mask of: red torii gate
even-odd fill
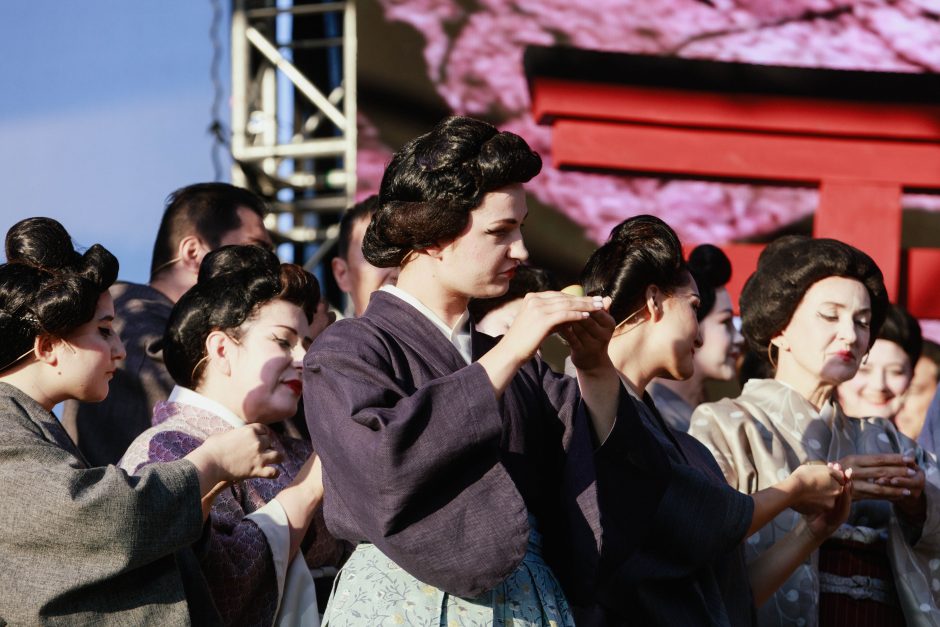
[[[940,318],[940,249],[908,249],[906,276],[902,276],[901,219],[901,190],[940,192],[940,77],[935,75],[869,72],[765,66],[559,48],[530,47],[524,54],[535,120],[552,126],[552,157],[557,167],[614,170],[649,175],[819,186],[820,194],[813,229],[814,236],[838,238],[869,252],[883,270],[890,297],[897,303],[900,297],[915,317]],[[744,281],[753,272],[762,244],[721,244],[735,267],[730,289],[736,301]]]

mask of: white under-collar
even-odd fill
[[[469,312],[465,310],[453,328],[448,327],[439,316],[415,297],[396,285],[386,284],[379,289],[391,294],[404,301],[413,307],[435,325],[441,332],[457,349],[468,364],[472,361],[471,338],[469,323]]]
[[[245,421],[239,417],[233,412],[222,404],[199,393],[193,390],[178,385],[173,388],[169,396],[168,402],[174,402],[194,406],[212,413],[237,428],[246,425]]]

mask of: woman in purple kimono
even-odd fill
[[[326,521],[334,534],[360,544],[337,579],[324,619],[328,625],[419,624],[571,625],[573,606],[589,607],[596,580],[633,550],[647,530],[647,515],[661,495],[663,462],[657,446],[631,415],[618,413],[626,401],[605,350],[613,325],[603,298],[573,297],[557,292],[532,293],[501,340],[477,333],[468,322],[468,301],[504,294],[517,267],[528,258],[520,230],[528,212],[522,185],[538,173],[542,162],[520,137],[469,118],[452,117],[404,146],[390,162],[382,181],[378,208],[364,238],[364,255],[374,266],[400,266],[398,283],[375,292],[363,317],[336,322],[319,337],[305,359],[305,407],[311,433],[323,456]],[[554,374],[535,354],[544,337],[558,330],[570,343],[578,380]],[[583,625],[597,618],[585,613]]]
[[[812,553],[847,516],[852,488],[842,489],[846,479],[837,465],[804,465],[778,479],[776,484],[747,497],[728,485],[709,450],[686,433],[669,427],[647,391],[652,379],[658,377],[681,381],[694,375],[695,354],[702,344],[697,310],[702,305],[697,285],[682,257],[682,247],[673,229],[656,217],[645,215],[629,218],[614,228],[607,242],[589,258],[581,278],[586,293],[611,297],[610,312],[618,322],[607,350],[642,423],[659,442],[671,465],[666,493],[653,515],[654,529],[635,556],[620,566],[600,591],[604,607],[615,622],[649,626],[692,625],[741,626],[754,624],[754,608],[770,596],[798,565]],[[813,515],[748,569],[744,566],[743,542],[788,507]]]
[[[168,401],[154,407],[154,426],[137,438],[119,463],[135,473],[153,463],[178,459],[215,433],[226,433],[245,424],[273,424],[293,416],[301,393],[300,364],[310,340],[310,323],[320,297],[316,279],[294,264],[280,264],[274,254],[254,246],[228,246],[208,254],[202,264],[198,283],[176,303],[168,323],[164,353],[168,370],[177,383]],[[272,445],[283,457],[277,478],[249,480],[223,487],[210,514],[211,529],[198,548],[202,573],[226,625],[257,625],[286,624],[317,625],[319,618],[310,568],[337,562],[344,548],[326,533],[322,523],[316,524],[322,492],[319,461],[312,453],[310,442],[274,435]]]
[[[189,577],[186,566],[193,558],[190,546],[199,540],[217,483],[273,475],[279,454],[269,448],[268,429],[258,424],[210,438],[175,462],[153,465],[134,477],[113,466],[90,468],[51,410],[66,398],[95,403],[105,398],[116,364],[125,357],[123,345],[111,328],[115,310],[108,289],[118,274],[118,261],[97,243],[82,254],[75,251],[67,231],[56,221],[46,218],[30,218],[13,225],[6,237],[7,262],[0,269],[0,497],[0,624],[218,625],[218,613],[198,595],[198,582]]]

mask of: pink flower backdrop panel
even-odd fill
[[[803,0],[493,0],[464,1],[444,0],[377,0],[387,21],[409,25],[423,41],[424,70],[441,98],[456,113],[481,116],[525,137],[545,158],[545,169],[527,188],[541,201],[568,215],[596,242],[604,241],[611,227],[629,215],[651,212],[673,225],[685,243],[724,242],[767,234],[811,214],[817,203],[816,190],[641,178],[556,170],[550,161],[550,129],[537,125],[531,117],[528,89],[521,64],[526,45],[566,45],[589,49],[655,54],[767,64],[890,71],[940,72],[940,0],[918,0],[839,2]],[[384,145],[370,120],[360,116],[359,192],[364,195],[375,192],[392,149]],[[904,206],[940,209],[940,199],[930,196],[906,196]]]

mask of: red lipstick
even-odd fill
[[[839,351],[833,354],[843,361],[847,363],[851,362],[855,360],[854,354],[850,351]]]

